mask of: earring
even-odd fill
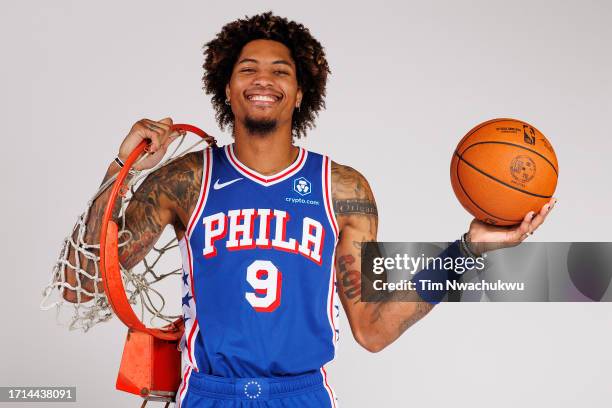
[[[296,108],[299,113],[300,110],[300,105],[297,105]]]
[[[229,106],[230,104],[231,106],[230,101],[230,100],[226,98],[225,103],[225,104]]]

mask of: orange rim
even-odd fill
[[[124,166],[119,173],[112,187],[111,194],[103,216],[100,237],[100,270],[106,296],[111,307],[121,321],[127,326],[132,329],[148,333],[163,340],[179,340],[184,330],[184,323],[182,317],[162,328],[151,328],[142,323],[133,310],[127,298],[121,275],[118,250],[118,226],[112,219],[112,214],[115,202],[123,188],[130,169],[149,144],[143,140],[131,153],[125,162]],[[194,126],[186,124],[177,124],[172,126],[172,130],[184,130],[195,134],[203,138],[210,137],[204,131]]]

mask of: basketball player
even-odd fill
[[[372,353],[384,349],[433,307],[429,302],[394,302],[393,295],[372,303],[361,302],[360,243],[376,240],[378,218],[375,200],[367,180],[358,171],[293,145],[293,138],[303,137],[324,105],[325,87],[329,69],[322,46],[303,25],[266,13],[228,23],[205,48],[204,89],[211,95],[219,126],[231,128],[235,143],[190,154],[152,173],[138,190],[127,209],[127,226],[134,238],[120,250],[121,261],[128,269],[144,258],[166,225],[172,225],[179,239],[183,257],[183,303],[185,334],[182,345],[184,361],[183,379],[176,398],[180,407],[239,407],[255,400],[260,407],[336,407],[335,396],[327,381],[324,365],[333,359],[338,332],[336,289],[357,342]],[[142,119],[135,124],[119,148],[118,160],[111,162],[106,179],[119,172],[122,161],[144,139],[150,141],[150,156],[138,165],[140,169],[155,167],[178,132],[171,131],[171,118],[158,120]],[[473,221],[468,234],[472,241],[496,243],[470,247],[474,253],[517,244],[541,225],[554,203],[549,203],[537,214],[529,213],[517,229],[498,228]],[[101,217],[109,192],[96,199],[88,226],[88,240],[98,238]],[[75,294],[68,290],[64,296],[70,300]]]

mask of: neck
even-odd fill
[[[298,152],[298,148],[292,145],[292,136],[290,127],[287,129],[281,126],[271,133],[264,135],[255,135],[249,134],[242,124],[235,123],[234,134],[235,141],[234,152],[239,161],[251,169],[263,175],[271,175],[277,173],[291,165],[296,159]]]

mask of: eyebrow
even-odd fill
[[[244,58],[238,62],[238,64],[247,63],[258,63],[259,61],[255,59],[251,58]],[[293,67],[293,65],[289,62],[285,60],[275,60],[277,61],[273,61],[272,64],[279,64],[286,65],[290,67]]]

